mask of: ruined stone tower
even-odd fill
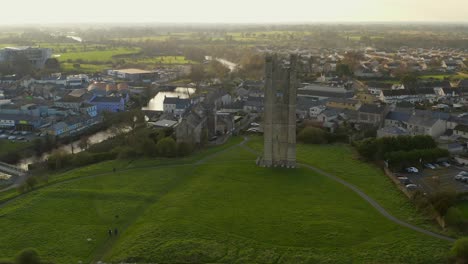
[[[295,167],[296,163],[296,105],[297,83],[297,55],[291,55],[289,65],[281,63],[281,60],[275,55],[270,55],[266,57],[265,69],[264,124],[264,151],[263,156],[259,161],[260,165],[270,167],[270,166]]]

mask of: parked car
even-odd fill
[[[22,131],[21,134],[23,135],[27,135],[30,133],[27,131]]]
[[[463,176],[468,176],[468,172],[464,171],[461,171],[457,174]]]
[[[436,168],[433,164],[429,163],[427,163],[423,165],[427,168],[434,169]]]
[[[0,137],[0,139],[4,139],[8,137],[6,134],[1,134]]]
[[[406,177],[398,177],[399,180],[401,184],[406,185],[413,183]]]
[[[460,180],[465,176],[458,174],[453,178],[456,180]]]
[[[444,167],[450,167],[450,164],[448,162],[444,161],[445,162],[441,162],[440,165]]]
[[[260,130],[256,127],[252,127],[248,129],[247,128],[247,132],[260,132]]]
[[[260,126],[260,124],[254,122],[249,125],[253,126]]]
[[[14,136],[10,136],[9,135],[8,140],[14,140],[17,138]]]
[[[409,173],[418,173],[419,171],[417,168],[413,167],[410,167],[406,168],[406,171]]]
[[[419,187],[415,184],[409,184],[405,186],[408,190],[414,190],[418,188]]]

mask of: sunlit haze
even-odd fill
[[[158,22],[181,23],[186,22],[209,23],[284,23],[319,22],[402,22],[406,21],[423,22],[467,22],[466,10],[468,10],[468,0],[447,0],[443,1],[429,0],[329,0],[294,0],[282,1],[260,0],[240,0],[232,1],[210,0],[174,0],[170,1],[148,0],[118,1],[112,0],[88,0],[74,1],[52,0],[18,0],[2,2],[2,17],[0,24],[26,24],[75,23],[147,23]]]

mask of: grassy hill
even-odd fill
[[[223,262],[228,263],[405,263],[443,263],[451,243],[421,234],[395,224],[382,216],[357,195],[339,183],[304,168],[292,170],[258,168],[254,163],[256,156],[239,146],[227,149],[223,147],[210,149],[183,160],[141,160],[134,162],[110,162],[72,171],[51,179],[55,184],[24,195],[0,208],[0,256],[10,260],[20,249],[33,246],[46,258],[57,263],[87,263],[93,260],[136,262],[183,263]],[[347,180],[354,181],[364,190],[400,217],[419,219],[412,207],[395,208],[400,202],[398,194],[386,189],[377,189],[385,186],[386,179],[370,166],[354,160],[343,146],[299,147],[298,158],[334,171],[334,164],[324,165],[328,159],[341,159],[347,170]],[[332,152],[325,152],[329,147],[341,149],[342,157],[328,157]],[[107,230],[116,227],[121,231],[118,237],[108,237]],[[261,145],[256,138],[249,144],[255,148]],[[233,146],[241,140],[235,139],[227,146]],[[119,169],[117,173],[108,172],[114,166]],[[393,197],[397,202],[385,201]],[[320,163],[315,159],[324,158]],[[352,167],[349,162],[357,162]]]

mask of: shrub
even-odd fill
[[[432,137],[423,135],[419,135],[415,136],[407,136],[389,137],[385,137],[377,139],[373,138],[366,139],[355,143],[356,148],[361,155],[367,159],[372,160],[380,160],[384,159],[387,154],[391,152],[404,151],[409,151],[427,149],[433,149],[437,147],[436,143]]]
[[[468,231],[468,222],[459,208],[454,207],[450,207],[447,212],[445,218],[447,224],[454,227],[463,232],[464,232]]]
[[[468,261],[468,237],[466,237],[464,238],[458,239],[454,244],[451,250],[452,254],[457,258],[460,263],[466,263],[464,262]]]
[[[326,135],[325,131],[319,128],[311,127],[306,127],[300,131],[297,138],[300,142],[308,144],[322,144],[327,143]]]
[[[15,264],[39,264],[41,263],[39,255],[35,249],[25,249],[19,253],[15,259]]]
[[[189,143],[183,142],[177,144],[177,155],[180,156],[188,156],[193,150],[193,148]]]
[[[457,198],[456,197],[456,193],[450,192],[439,192],[430,196],[429,199],[430,203],[432,204],[434,208],[441,216],[445,216],[446,215],[449,208],[455,204]]]
[[[448,150],[444,149],[436,148],[430,149],[417,149],[409,151],[396,151],[385,153],[384,158],[389,161],[389,163],[393,166],[403,165],[404,166],[413,164],[421,160],[424,162],[432,162],[437,160],[439,158],[446,157],[450,156]]]
[[[120,159],[130,159],[134,158],[138,156],[138,154],[134,148],[127,146],[122,147],[116,148],[116,150],[118,154],[117,158]]]
[[[169,137],[167,137],[162,139],[157,143],[156,147],[159,154],[160,155],[164,157],[174,157],[176,153],[177,149],[176,143],[173,138]]]

